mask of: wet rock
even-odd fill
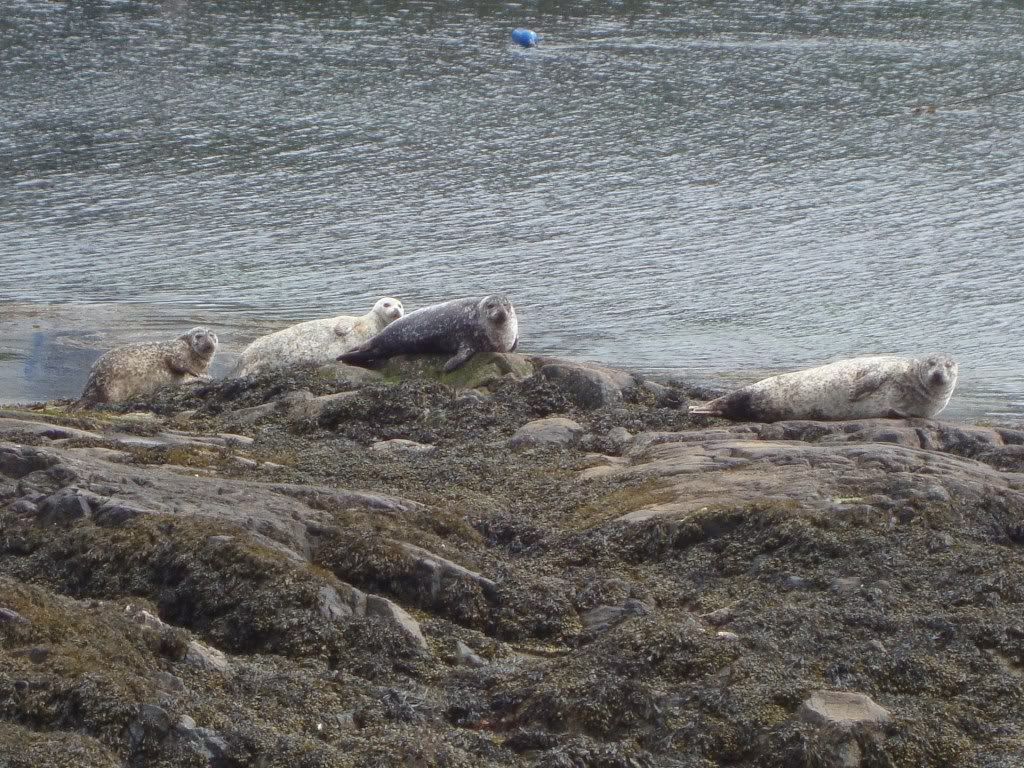
[[[182,692],[186,689],[183,680],[177,676],[165,671],[156,671],[154,676],[157,686],[165,691],[176,692]]]
[[[549,417],[530,422],[522,426],[509,441],[509,445],[514,448],[556,447],[567,446],[577,441],[583,432],[582,427],[576,422],[570,419],[562,417]]]
[[[6,607],[0,606],[0,625],[7,624],[28,624],[29,622],[20,614],[12,609]]]
[[[380,453],[391,454],[417,455],[430,453],[436,450],[436,446],[416,442],[411,440],[397,438],[377,442],[370,445],[370,450]]]
[[[480,667],[484,666],[488,663],[460,640],[456,640],[456,661],[458,665],[473,667]]]
[[[192,639],[188,644],[184,661],[191,666],[208,671],[223,673],[228,672],[230,668],[229,659],[220,651]]]
[[[424,649],[428,647],[418,622],[402,608],[388,599],[374,595],[366,595],[366,616],[379,616],[393,622],[417,645]]]
[[[688,406],[688,400],[685,392],[680,389],[645,380],[638,388],[653,399],[655,407],[672,409],[677,410],[686,409]]]
[[[424,591],[429,594],[432,601],[436,601],[446,579],[460,579],[477,586],[486,597],[491,600],[497,599],[498,589],[496,583],[480,574],[423,548],[404,542],[394,542],[394,544],[413,557],[423,582],[428,586]]]
[[[651,611],[650,606],[640,600],[628,599],[618,606],[600,605],[580,615],[581,624],[591,632],[604,632],[633,617],[648,615]]]
[[[59,457],[41,450],[11,443],[0,443],[0,474],[13,479],[19,479],[33,472],[51,468],[60,462]]]
[[[324,585],[319,591],[318,595],[319,601],[319,610],[322,616],[331,621],[341,621],[352,616],[354,612],[352,606],[343,600],[336,589],[329,585]]]
[[[721,626],[731,621],[734,615],[732,608],[727,606],[712,611],[701,616],[706,621],[713,626]]]
[[[287,410],[287,418],[290,422],[297,423],[302,422],[317,423],[324,412],[338,403],[358,395],[358,391],[349,391],[315,397],[310,393],[304,391],[300,393],[292,393],[286,404]]]
[[[632,375],[598,366],[561,361],[543,364],[535,376],[556,386],[578,407],[589,410],[617,405],[623,402],[623,390],[635,386],[636,381]]]
[[[847,595],[855,593],[860,590],[863,584],[863,580],[859,577],[841,577],[833,580],[831,586],[831,590],[837,594]]]
[[[864,693],[824,690],[818,690],[802,703],[799,712],[800,719],[813,725],[838,727],[847,730],[862,726],[877,727],[890,722],[891,714]]]
[[[234,410],[224,417],[224,423],[231,428],[235,429],[249,427],[253,426],[261,420],[274,414],[279,406],[274,402],[269,402],[258,405]]]
[[[607,437],[615,449],[620,452],[624,451],[633,440],[633,436],[629,431],[622,427],[614,427],[607,433]]]
[[[192,751],[212,764],[215,761],[221,761],[226,755],[228,748],[228,744],[222,736],[212,729],[197,727],[194,719],[187,715],[181,715],[174,727],[174,736],[183,743]]]
[[[92,517],[94,507],[98,508],[105,501],[92,494],[84,492],[77,488],[63,488],[50,496],[43,502],[39,509],[39,522],[45,525],[65,525],[81,519],[87,519]]]
[[[11,511],[16,515],[22,516],[33,517],[38,514],[38,505],[27,499],[22,498],[14,502],[11,507]]]
[[[456,388],[472,390],[493,388],[504,379],[521,380],[533,374],[534,368],[529,359],[522,355],[513,353],[476,353],[466,364],[451,372],[444,372],[443,367],[449,355],[400,355],[389,359],[379,370],[385,379],[398,380],[423,379],[433,380]]]

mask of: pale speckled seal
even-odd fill
[[[475,352],[511,352],[518,345],[518,325],[515,311],[508,298],[500,294],[493,294],[482,298],[468,298],[454,300],[421,308],[394,322],[366,343],[339,356],[338,360],[349,364],[368,366],[396,355],[420,353],[447,353],[453,356],[445,362],[444,371],[451,372],[467,362]]]
[[[270,370],[291,367],[310,367],[333,363],[340,354],[361,345],[404,314],[403,302],[393,297],[381,297],[367,314],[358,317],[345,315],[303,322],[256,339],[243,350],[230,376],[238,377]]]
[[[175,385],[204,378],[218,346],[217,335],[204,327],[196,327],[171,341],[133,344],[113,349],[103,354],[92,366],[80,403],[86,404],[123,402],[152,393],[164,386]]]
[[[945,408],[957,383],[958,364],[943,354],[918,359],[889,356],[867,356],[843,360],[810,369],[769,377],[693,409],[690,413],[720,416],[736,420],[767,422],[792,419],[835,420],[870,418],[932,418]]]

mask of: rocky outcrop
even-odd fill
[[[767,425],[690,421],[683,385],[653,385],[629,374],[556,360],[500,356],[470,390],[424,376],[384,384],[384,373],[318,372],[210,384],[157,398],[150,416],[47,408],[10,410],[0,417],[0,756],[18,755],[16,765],[204,766],[255,765],[645,766],[989,766],[1016,765],[1021,751],[1024,572],[1024,432],[1010,426],[976,427],[931,421],[789,422]],[[535,450],[523,437],[552,429],[557,447]]]

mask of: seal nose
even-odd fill
[[[499,308],[492,314],[492,318],[495,323],[504,323],[507,318],[507,314],[504,310]]]
[[[936,371],[932,372],[931,379],[931,383],[937,385],[946,383],[945,382],[946,377],[944,371]]]

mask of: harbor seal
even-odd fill
[[[475,352],[512,352],[518,344],[518,325],[515,311],[509,299],[501,294],[494,294],[479,298],[464,298],[428,306],[417,310],[396,321],[362,345],[339,356],[338,360],[350,364],[368,367],[380,361],[400,354],[429,353],[447,353],[452,355],[444,365],[444,372],[451,372],[467,362]]]
[[[79,403],[83,405],[121,402],[150,394],[164,386],[175,385],[204,378],[218,346],[217,335],[203,327],[195,327],[171,341],[133,344],[115,348],[103,354],[93,365]]]
[[[721,416],[736,420],[767,422],[792,419],[833,420],[872,418],[932,418],[945,408],[957,383],[959,365],[951,358],[941,354],[918,359],[889,356],[868,356],[842,360],[818,367],[770,377],[735,391],[691,410],[694,414]]]
[[[243,350],[229,377],[239,377],[269,370],[291,367],[312,367],[334,362],[338,355],[364,343],[392,322],[405,314],[401,300],[390,297],[381,297],[366,315],[358,316],[343,315],[299,323],[256,339]]]

